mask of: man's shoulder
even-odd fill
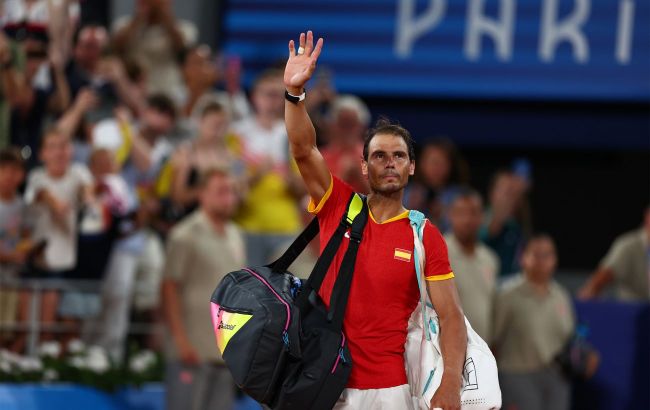
[[[225,229],[227,237],[228,240],[233,239],[240,240],[238,239],[243,239],[243,232],[241,228],[235,223],[231,221],[228,221],[225,225]]]
[[[309,212],[317,215],[319,219],[336,217],[338,219],[350,200],[351,196],[356,192],[347,184],[331,173],[331,182],[325,194],[318,204],[310,203],[308,210]]]
[[[629,231],[617,237],[612,245],[613,248],[623,249],[627,250],[628,249],[638,247],[643,247],[643,229],[634,229],[636,230]]]
[[[201,213],[197,210],[187,216],[175,225],[171,230],[169,236],[170,240],[174,241],[185,240],[196,236],[197,230],[202,228],[203,224]]]
[[[480,257],[480,258],[489,260],[489,261],[494,263],[498,263],[499,259],[497,254],[490,248],[482,242],[479,241],[477,247],[477,252]]]
[[[47,177],[47,173],[46,169],[42,166],[38,166],[29,171],[28,176],[29,179],[34,179],[43,178]]]
[[[569,302],[571,299],[571,295],[570,293],[565,287],[555,280],[552,280],[549,285],[550,290],[552,295],[557,298],[561,299],[566,302]]]
[[[432,240],[435,245],[445,244],[443,245],[447,247],[446,239],[443,235],[439,228],[427,218],[424,222],[423,237],[423,242],[425,245],[430,245]],[[451,241],[453,242],[453,238]]]
[[[521,292],[525,285],[525,279],[523,273],[518,273],[514,275],[505,279],[498,287],[499,298],[503,299],[511,297]]]

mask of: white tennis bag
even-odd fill
[[[417,211],[410,211],[409,218],[414,234],[414,258],[420,294],[420,302],[409,320],[407,338],[405,348],[405,363],[407,376],[415,409],[429,410],[431,399],[441,382],[444,366],[439,339],[439,319],[429,299],[424,278],[425,254],[422,239],[424,227],[424,215]],[[496,361],[488,346],[472,328],[469,322],[465,317],[468,338],[466,358],[463,371],[463,384],[461,390],[461,409],[466,410],[485,410],[500,409],[502,402]]]

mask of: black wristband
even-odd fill
[[[297,96],[295,96],[291,94],[286,90],[285,91],[285,99],[293,104],[298,104],[299,102],[304,100],[306,96],[306,92],[304,88],[303,91],[301,95]]]

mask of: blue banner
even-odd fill
[[[225,52],[242,56],[245,69],[245,81],[249,83],[254,75],[271,64],[286,60],[288,39],[297,39],[299,32],[310,29],[326,40],[319,64],[331,68],[337,90],[369,96],[390,96],[578,100],[650,101],[650,0],[306,0],[230,0],[225,19]]]

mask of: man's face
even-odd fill
[[[183,65],[183,73],[185,80],[188,84],[195,84],[198,86],[209,87],[218,81],[218,71],[216,65],[213,63],[211,49],[207,46],[201,46],[189,53]]]
[[[281,118],[284,111],[284,87],[281,76],[276,79],[268,79],[263,81],[258,84],[253,92],[252,101],[256,112],[261,115],[267,115],[274,116]]]
[[[173,129],[174,125],[174,121],[172,117],[165,113],[157,110],[153,108],[148,108],[144,110],[142,117],[142,121],[145,129],[157,136],[168,134]]]
[[[451,170],[451,163],[449,157],[441,148],[431,145],[426,147],[420,158],[419,165],[423,177],[430,188],[439,189],[444,187],[447,183]]]
[[[377,134],[370,141],[368,147],[368,160],[362,162],[362,173],[367,177],[372,192],[387,194],[391,194],[400,191],[407,185],[409,176],[414,174],[415,162],[410,159],[408,153],[408,146],[402,137],[390,134]]]
[[[463,242],[475,241],[477,240],[482,221],[482,206],[480,198],[473,196],[459,197],[453,202],[449,214],[452,231],[457,238]]]
[[[234,181],[230,177],[217,174],[212,176],[203,189],[200,196],[201,209],[208,214],[223,219],[228,219],[233,215],[236,207],[236,197]]]
[[[41,158],[46,168],[50,174],[57,175],[61,175],[65,174],[72,159],[73,149],[71,142],[67,137],[59,134],[49,134],[44,140],[42,149]]]
[[[29,39],[24,40],[22,44],[26,59],[25,64],[25,75],[30,82],[35,76],[43,63],[47,62],[48,54],[46,44],[38,40],[27,38]]]
[[[536,282],[541,283],[547,283],[552,277],[557,265],[557,256],[555,246],[551,240],[544,238],[540,238],[532,241],[528,244],[522,256],[522,266],[527,275]]]
[[[218,140],[226,134],[229,126],[229,122],[225,113],[216,111],[205,114],[201,120],[199,128],[200,137],[205,140]]]
[[[92,67],[98,63],[101,58],[103,50],[108,44],[108,35],[106,31],[103,27],[87,27],[80,32],[78,40],[74,50],[75,61],[82,66],[87,67]]]
[[[97,181],[107,175],[114,173],[116,169],[115,161],[112,153],[108,150],[101,150],[103,151],[96,152],[91,158],[89,166],[90,170]]]

